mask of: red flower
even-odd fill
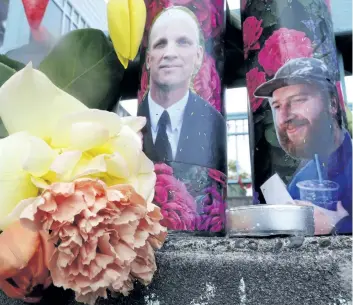
[[[247,18],[246,19],[243,24],[243,30],[244,52],[244,58],[246,59],[248,58],[248,54],[250,50],[256,50],[260,49],[260,44],[258,41],[262,34],[263,30],[262,26],[261,28],[262,21],[253,16]]]
[[[184,184],[173,176],[173,169],[165,164],[155,164],[155,171],[157,175],[157,179],[155,189],[154,203],[160,206],[162,214],[164,218],[161,220],[161,224],[171,230],[195,230],[196,220],[196,204],[193,197],[188,192]]]
[[[221,110],[221,85],[220,78],[216,69],[215,61],[212,57],[207,54],[205,54],[204,58],[203,63],[199,71],[194,80],[194,88],[197,94],[207,101],[219,111]]]
[[[149,79],[147,70],[145,65],[143,65],[141,77],[140,82],[140,88],[138,92],[138,102],[140,103],[142,102],[145,95],[147,91],[148,87]]]
[[[44,16],[49,0],[22,0],[25,12],[29,25],[32,29],[38,29],[40,25]]]
[[[262,98],[258,98],[254,97],[254,92],[258,86],[265,82],[266,82],[266,75],[265,73],[258,70],[258,68],[253,68],[247,73],[246,74],[246,78],[248,91],[250,102],[251,109],[254,113],[261,105],[264,99]]]
[[[272,35],[267,39],[262,50],[259,52],[258,59],[259,63],[264,69],[268,76],[273,76],[277,71],[281,67],[290,59],[305,57],[312,57],[313,53],[313,49],[311,40],[307,37],[305,33],[300,31],[285,28],[281,28],[281,29],[274,31]]]
[[[224,185],[226,184],[226,179],[227,179],[225,174],[220,171],[219,171],[215,169],[209,169],[208,173],[211,178],[216,181]]]

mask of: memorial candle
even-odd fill
[[[244,56],[246,63],[246,77],[251,111],[253,162],[253,188],[259,203],[276,204],[285,204],[289,202],[278,202],[279,192],[283,193],[282,198],[291,198],[291,204],[310,206],[314,209],[315,234],[352,233],[352,142],[350,133],[346,129],[345,105],[342,96],[336,48],[329,0],[293,0],[289,1],[279,0],[268,1],[260,0],[243,0],[241,12],[244,43]]]
[[[225,4],[223,0],[169,0],[145,0],[147,11],[147,20],[141,53],[141,83],[138,96],[139,102],[138,115],[147,117],[147,123],[143,132],[143,145],[146,155],[155,162],[157,181],[154,202],[160,206],[164,217],[163,224],[172,230],[183,231],[199,231],[219,233],[224,232],[226,177],[226,123],[224,115],[222,76],[224,59],[223,32],[225,21]]]

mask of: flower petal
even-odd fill
[[[22,269],[27,266],[28,263],[33,256],[38,247],[40,242],[38,233],[29,230],[21,225],[19,221],[15,221],[17,222],[11,224],[0,236],[1,251],[0,252],[0,280],[6,279],[12,276],[18,272],[18,270]],[[21,242],[18,242],[20,237]]]
[[[46,142],[39,138],[35,137],[29,137],[29,152],[23,164],[23,169],[31,174],[36,177],[40,177],[46,174],[49,170],[50,166],[57,154]]]
[[[137,116],[139,117],[131,116],[121,117],[122,124],[125,125],[129,126],[133,131],[138,132],[146,125],[146,117]]]
[[[99,155],[91,159],[92,158],[83,157],[78,164],[73,173],[71,179],[78,179],[78,178],[90,175],[102,173],[106,173],[107,169],[105,159],[105,155]]]
[[[130,172],[127,163],[123,157],[118,153],[116,153],[106,158],[107,172],[109,174],[115,177],[120,178],[126,178],[129,176]]]
[[[68,151],[59,155],[54,161],[51,165],[50,170],[54,172],[60,176],[62,176],[73,171],[78,162],[80,161],[82,154],[80,151]]]
[[[109,131],[103,124],[91,122],[83,122],[79,123],[72,124],[71,135],[71,143],[70,148],[75,150],[79,150],[83,152],[91,149],[97,146],[101,146],[109,140]]]
[[[141,158],[140,160],[142,148],[142,142],[140,138],[131,128],[127,126],[123,126],[120,131],[119,136],[111,140],[111,144],[114,151],[118,152],[126,161],[131,175],[137,174],[140,167]]]
[[[23,161],[28,154],[28,149],[29,147],[28,142],[30,136],[26,133],[17,133],[0,140],[0,204],[0,229],[4,229],[1,223],[2,219],[8,215],[16,206],[21,200],[36,196],[38,191],[37,189],[31,181],[30,175],[22,169]]]
[[[23,69],[13,75],[0,89],[0,115],[7,130],[10,134],[20,131],[26,131],[45,140],[50,140],[54,126],[60,117],[66,114],[87,109],[86,106],[73,97],[57,87],[41,72],[32,68],[31,62]]]
[[[52,142],[50,144],[54,147],[69,147],[71,143],[71,135],[72,129],[74,124],[81,123],[95,123],[99,124],[109,131],[109,137],[115,136],[120,132],[121,126],[121,121],[120,117],[116,114],[111,112],[95,109],[88,109],[88,110],[72,113],[64,117],[60,120],[57,123],[54,130]],[[96,124],[94,127],[92,126],[95,130],[99,129]],[[82,124],[80,128],[83,128]]]

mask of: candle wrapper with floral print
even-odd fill
[[[222,80],[224,60],[224,49],[223,38],[225,23],[225,0],[145,0],[147,11],[146,25],[141,50],[141,80],[138,95],[138,115],[148,118],[143,131],[144,140],[143,149],[147,156],[154,161],[157,175],[156,202],[161,207],[165,225],[171,230],[194,232],[198,231],[224,234],[224,222],[226,183],[226,166],[227,137]]]
[[[339,67],[332,20],[330,0],[270,0],[241,0],[241,13],[247,88],[248,88],[251,129],[251,144],[253,160],[253,189],[257,199],[255,203],[268,204],[287,204],[311,206],[314,210],[315,234],[352,233],[352,146],[351,135],[347,128],[346,106],[341,89]]]

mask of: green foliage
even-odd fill
[[[39,70],[45,73],[54,84],[78,99],[90,108],[96,108],[104,110],[108,109],[116,103],[119,91],[119,85],[123,77],[124,69],[117,57],[113,46],[111,42],[102,31],[94,29],[83,29],[70,32],[61,39],[39,66]]]

